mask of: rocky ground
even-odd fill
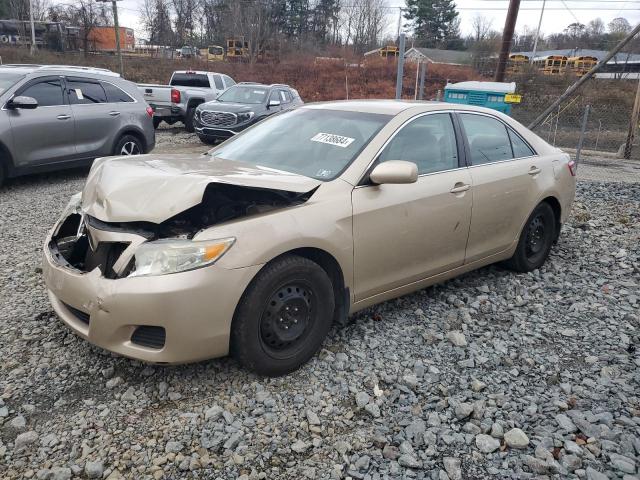
[[[580,182],[573,214],[545,267],[526,276],[491,267],[381,305],[357,315],[347,328],[333,328],[321,352],[298,372],[275,380],[250,375],[229,358],[180,367],[149,366],[111,355],[75,337],[57,320],[46,298],[39,264],[42,239],[70,195],[81,188],[86,171],[75,171],[13,180],[0,195],[0,478],[68,479],[73,478],[326,479],[404,479],[565,478],[638,480],[640,473],[640,183]],[[174,151],[179,135],[163,131],[157,150]]]

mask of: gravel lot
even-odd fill
[[[321,479],[325,478],[384,479],[585,478],[591,480],[640,478],[640,185],[631,166],[624,176],[628,183],[581,181],[572,217],[544,269],[522,276],[491,267],[379,306],[357,315],[350,327],[333,329],[321,353],[297,373],[271,380],[248,374],[229,358],[180,367],[152,367],[109,354],[75,337],[56,319],[46,298],[40,270],[41,241],[70,196],[81,188],[86,171],[74,171],[16,179],[0,192],[0,445],[0,478],[72,479],[79,478]],[[160,132],[157,152],[206,150],[175,128]],[[615,178],[615,170],[595,164],[583,170],[586,179]]]

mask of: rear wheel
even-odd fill
[[[157,129],[162,121],[162,119],[154,116],[153,119],[153,123],[154,129]]]
[[[536,207],[528,219],[521,233],[517,248],[513,256],[504,263],[506,267],[519,272],[528,272],[536,269],[542,266],[548,257],[553,243],[556,237],[556,228],[555,215],[549,203],[543,202]]]
[[[117,143],[114,149],[114,155],[139,155],[144,153],[144,147],[141,141],[136,137],[132,135],[128,134],[121,137]]]
[[[334,297],[332,283],[326,272],[317,264],[305,258],[291,255],[277,259],[260,271],[245,292],[237,308],[232,327],[231,338],[232,353],[245,367],[259,374],[271,376],[284,375],[297,369],[311,358],[319,349],[330,328],[334,312]]]
[[[7,177],[6,170],[2,160],[0,158],[0,187],[2,187]]]
[[[192,108],[188,108],[185,118],[184,123],[186,132],[193,133],[195,130],[193,121],[195,112],[195,107],[190,107]]]

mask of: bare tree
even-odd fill
[[[493,20],[484,16],[481,14],[477,14],[472,18],[472,23],[473,35],[476,42],[484,41],[492,30],[493,24]]]
[[[361,52],[374,47],[378,44],[387,25],[386,6],[385,0],[355,0],[348,2],[352,4],[342,8],[344,36],[344,40],[346,44],[352,44],[355,50]]]
[[[250,0],[241,2],[232,2],[230,5],[230,15],[233,27],[234,35],[242,37],[249,43],[249,58],[251,63],[255,63],[258,57],[265,47],[275,31],[275,27],[272,21],[272,3],[267,0]]]

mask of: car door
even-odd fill
[[[465,134],[470,164],[469,170],[473,184],[473,217],[470,229],[466,258],[466,264],[507,250],[517,238],[522,225],[537,201],[540,189],[539,182],[543,174],[553,174],[550,168],[543,167],[540,157],[536,156],[532,148],[513,130],[496,117],[487,114],[459,113],[460,123]]]
[[[76,152],[74,137],[74,122],[72,112],[63,95],[63,79],[58,76],[47,76],[31,81],[16,92],[15,96],[26,96],[35,98],[38,103],[38,107],[32,110],[24,109],[8,109],[7,114],[11,124],[14,147],[14,160],[17,167],[30,167],[74,159]]]
[[[282,100],[279,89],[273,89],[269,95],[268,106],[268,115],[279,112],[283,109]],[[274,105],[270,105],[272,101],[278,103]]]
[[[414,161],[418,167],[419,178],[414,184],[397,184],[373,185],[367,182],[355,188],[352,193],[353,215],[355,292],[356,301],[462,266],[464,260],[472,209],[471,177],[461,158],[462,148],[456,139],[453,117],[447,113],[428,113],[413,119],[400,128],[381,151],[374,163],[392,160]]]
[[[76,146],[78,156],[82,158],[93,158],[99,156],[112,154],[114,134],[119,128],[122,111],[114,104],[108,103],[106,93],[100,81],[95,79],[78,77],[66,77],[66,95],[74,116]]]
[[[292,108],[294,107],[292,95],[286,90],[282,89],[278,91],[280,96],[281,102],[281,106],[283,110],[287,110]]]

